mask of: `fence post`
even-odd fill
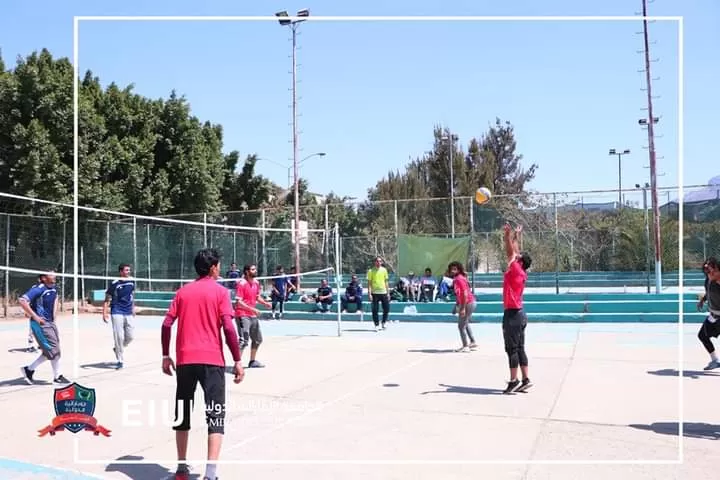
[[[474,211],[473,200],[474,199],[470,198],[469,206],[470,240],[470,265],[472,269],[471,274],[471,288],[474,296],[475,288],[475,271],[477,270],[477,266],[478,260],[475,256],[474,241]]]
[[[10,265],[10,251],[11,225],[10,214],[6,214],[6,218],[5,261],[5,265],[8,269]],[[3,306],[4,310],[4,315],[7,319],[8,315],[9,297],[10,293],[9,282],[9,270],[6,269],[4,274],[5,286],[5,290]]]
[[[152,291],[151,274],[151,255],[150,232],[150,224],[146,224],[147,244],[147,263],[148,281],[148,285],[149,291]]]
[[[207,247],[208,246],[207,235],[207,213],[204,213],[203,216],[203,230],[204,242],[204,246]]]
[[[66,241],[67,237],[66,226],[66,220],[63,220],[62,237],[63,235],[62,241],[61,266],[62,274],[64,275],[66,272]],[[63,275],[63,281],[61,283],[61,297],[60,310],[64,312],[65,294],[65,277]]]
[[[105,277],[110,277],[109,276],[110,270],[110,221],[106,221],[106,234],[105,251],[106,249],[105,258]],[[109,288],[109,282],[107,278],[106,278],[106,282],[105,289]]]
[[[555,234],[555,274],[556,294],[560,294],[559,287],[559,274],[560,266],[559,243],[559,222],[558,217],[557,194],[553,193],[554,214]]]
[[[236,262],[237,255],[236,240],[236,236],[237,232],[235,231],[233,231],[233,257],[232,262]]]
[[[181,257],[180,276],[180,280],[184,280],[184,268],[185,260],[186,238],[186,232],[184,228],[183,229],[182,237],[181,252]]]
[[[269,271],[268,269],[267,262],[266,239],[266,230],[265,232],[266,224],[266,210],[262,208],[261,213],[261,246],[262,266],[262,270],[267,275]]]
[[[398,210],[398,201],[395,199],[393,203],[394,207],[394,224],[396,244],[396,261],[395,270],[398,271],[399,267],[399,233]]]
[[[133,216],[133,230],[132,234],[133,242],[133,270],[137,273],[139,269],[138,263],[137,250],[137,218]]]
[[[324,214],[325,236],[325,243],[324,247],[325,253],[325,265],[330,267],[330,258],[329,247],[331,244],[330,238],[329,219],[329,207],[327,203],[325,205]]]
[[[84,249],[81,245],[80,250],[80,273],[82,277],[81,284],[81,306],[85,306],[85,282],[84,253]]]

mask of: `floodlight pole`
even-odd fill
[[[651,200],[653,212],[653,221],[655,252],[655,261],[656,293],[660,294],[662,290],[662,260],[661,247],[660,216],[657,186],[657,173],[656,154],[654,140],[654,124],[657,120],[653,114],[651,83],[648,28],[647,13],[647,0],[642,0],[643,30],[646,84],[647,90],[648,117],[646,122],[648,130],[648,141],[650,176]]]
[[[622,156],[625,155],[630,154],[630,150],[626,148],[623,152],[615,149],[609,149],[609,156],[618,156],[618,209],[622,208],[623,204],[622,197]]]
[[[454,152],[454,142],[458,141],[458,136],[454,134],[450,134],[449,136],[443,136],[442,139],[449,142],[449,169],[450,181],[451,221],[451,234],[452,238],[455,238],[455,227],[454,188],[454,164],[453,166],[454,158],[453,154]]]
[[[289,26],[292,33],[292,121],[293,165],[294,203],[294,224],[293,228],[294,238],[294,260],[297,283],[297,288],[300,289],[300,254],[299,221],[300,217],[299,212],[299,189],[298,166],[298,144],[297,121],[296,70],[297,30],[299,23],[303,22],[309,15],[309,10],[304,9],[297,12],[297,18],[293,19],[287,19],[288,15],[285,11],[276,13],[281,26]]]

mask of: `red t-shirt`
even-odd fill
[[[260,292],[260,285],[258,281],[254,279],[249,281],[243,278],[238,281],[236,288],[236,298],[243,300],[243,302],[249,306],[254,308],[257,303],[257,299]],[[248,309],[241,305],[236,303],[235,310],[235,317],[255,317],[256,313],[253,311]]]
[[[186,285],[179,289],[172,301],[163,323],[162,338],[163,355],[169,355],[169,348],[172,324],[177,320],[178,326],[176,341],[176,365],[197,364],[225,366],[221,329],[225,332],[225,339],[235,361],[240,361],[240,356],[237,332],[234,327],[231,302],[228,290],[211,277],[204,277]]]
[[[503,303],[505,309],[523,309],[523,294],[527,277],[527,272],[522,268],[521,264],[517,259],[509,264],[508,270],[504,273],[503,288]]]
[[[464,275],[458,275],[453,278],[453,286],[456,298],[456,305],[464,305],[473,304],[475,301],[475,297],[470,287],[469,283],[467,279]]]

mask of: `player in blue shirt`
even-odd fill
[[[226,278],[233,279],[238,279],[241,277],[241,273],[238,269],[237,264],[233,262],[230,266],[230,270],[226,274]],[[225,282],[226,288],[230,289],[234,291],[238,282],[234,281]]]
[[[131,268],[129,264],[121,264],[119,267],[119,274],[121,278],[115,281],[108,287],[103,308],[103,321],[108,324],[108,310],[112,325],[114,346],[113,350],[117,361],[116,368],[119,369],[123,368],[124,358],[124,349],[133,341],[133,326],[135,313],[134,296],[135,284],[133,280],[129,278],[131,272]]]
[[[50,360],[53,371],[53,381],[57,384],[67,384],[71,383],[60,373],[60,361],[61,353],[58,329],[55,322],[57,314],[57,291],[55,285],[55,273],[51,271],[45,274],[40,275],[39,282],[29,289],[20,299],[20,304],[26,315],[30,317],[31,329],[42,353],[33,363],[27,366],[21,367],[21,373],[28,384],[33,384],[33,375],[38,366],[46,360]]]
[[[275,273],[275,277],[271,281],[271,301],[272,319],[278,319],[282,318],[284,311],[284,303],[286,299],[287,291],[289,284],[289,278],[285,275],[283,266],[277,265]]]

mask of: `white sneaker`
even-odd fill
[[[706,371],[711,370],[718,368],[720,368],[720,361],[712,360],[711,360],[705,368],[704,366],[704,370]]]

